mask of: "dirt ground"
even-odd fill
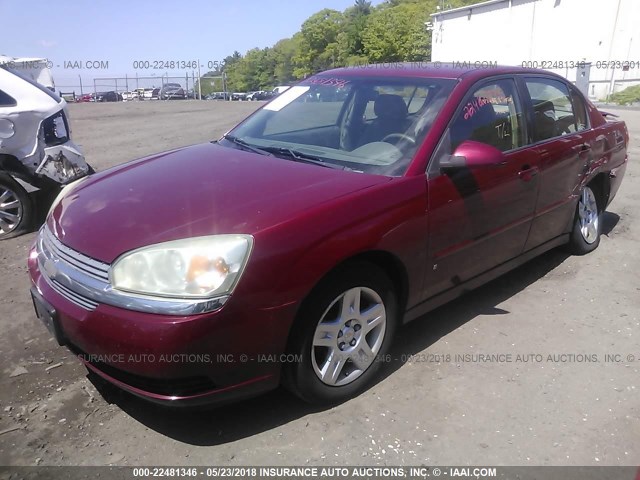
[[[357,398],[331,409],[313,409],[281,390],[248,401],[210,411],[173,410],[154,406],[110,388],[89,382],[85,370],[66,348],[58,347],[35,316],[28,292],[26,256],[35,234],[0,242],[0,465],[448,465],[640,465],[640,243],[640,111],[619,110],[632,131],[631,162],[622,186],[606,217],[605,234],[597,251],[584,257],[570,257],[559,251],[551,252],[401,329],[392,353],[399,360],[388,365],[376,385]],[[258,106],[254,103],[174,102],[71,105],[73,135],[93,165],[101,169],[147,154],[215,138]],[[477,354],[501,356],[482,360]]]

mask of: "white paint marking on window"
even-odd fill
[[[308,91],[311,88],[308,86],[293,86],[281,94],[276,98],[269,103],[264,107],[265,110],[278,111],[289,104]]]

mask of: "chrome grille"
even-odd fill
[[[79,306],[88,310],[92,311],[96,309],[98,305],[98,303],[73,291],[61,284],[55,280],[51,280],[50,284],[53,289],[62,296],[71,302]]]
[[[109,265],[98,261],[82,254],[62,244],[53,234],[46,225],[43,229],[42,238],[44,247],[56,256],[78,270],[103,282],[109,282]]]
[[[129,310],[158,314],[184,316],[216,311],[222,307],[229,298],[229,295],[202,299],[163,298],[130,294],[113,288],[109,280],[110,265],[87,256],[63,244],[45,225],[40,231],[36,244],[38,266],[42,277],[52,289],[70,302],[92,312],[99,305],[108,305]]]
[[[109,265],[84,255],[62,244],[45,225],[41,230],[37,244],[38,248],[40,270],[49,285],[60,295],[72,303],[85,309],[91,311],[95,310],[100,303],[84,294],[85,289],[82,284],[70,281],[70,277],[81,275],[89,282],[96,282],[100,285],[108,285],[108,275]],[[53,273],[42,266],[51,265],[51,261],[55,265]],[[61,274],[60,270],[64,270],[65,274]]]

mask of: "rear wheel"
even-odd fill
[[[28,230],[31,224],[31,220],[33,209],[31,201],[28,194],[17,182],[7,175],[0,175],[0,239],[7,239],[21,234]]]
[[[583,255],[596,249],[599,245],[602,229],[602,220],[603,208],[598,196],[599,192],[595,186],[587,185],[582,190],[578,203],[575,216],[573,229],[571,233],[570,241],[568,246],[571,253],[578,255]]]
[[[383,271],[374,265],[366,264],[354,264],[329,276],[311,295],[302,307],[291,335],[289,351],[298,355],[297,362],[285,365],[284,378],[286,387],[303,399],[312,403],[335,403],[343,401],[366,389],[379,369],[392,341],[397,323],[397,298],[391,283]]]

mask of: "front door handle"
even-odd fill
[[[528,165],[524,165],[518,173],[518,177],[522,180],[526,182],[533,180],[533,178],[537,175],[539,171],[537,167],[531,167]]]

